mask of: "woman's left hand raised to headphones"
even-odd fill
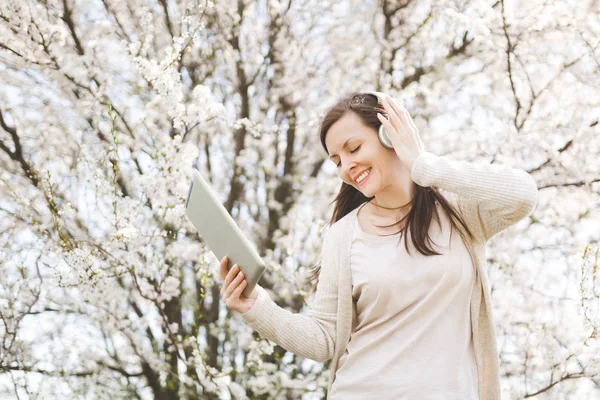
[[[417,128],[408,112],[397,99],[393,98],[386,94],[382,102],[384,107],[388,115],[387,119],[379,113],[377,115],[384,127],[394,147],[396,153],[409,170],[412,170],[414,162],[420,154],[424,152],[424,148]]]

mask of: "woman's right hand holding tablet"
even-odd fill
[[[242,292],[248,283],[238,265],[234,264],[229,270],[228,265],[229,260],[228,256],[224,256],[220,264],[220,274],[223,281],[223,285],[220,291],[220,295],[227,306],[233,310],[243,314],[250,310],[256,301],[258,294],[257,288],[255,287],[249,297],[242,296]]]

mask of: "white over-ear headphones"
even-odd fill
[[[393,145],[388,135],[383,126],[384,125],[381,125],[378,130],[378,135],[379,139],[383,146],[390,149],[394,149]],[[383,107],[383,99],[385,95],[383,93],[375,91],[362,91],[361,94],[369,94],[374,96],[381,102]]]

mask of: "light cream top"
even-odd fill
[[[475,277],[470,309],[472,331],[480,400],[501,400],[499,360],[485,250],[486,242],[500,232],[530,215],[535,209],[538,193],[535,181],[527,172],[505,165],[457,161],[446,157],[424,152],[416,159],[411,171],[412,180],[422,187],[436,186],[455,207],[475,237],[470,241],[463,230],[459,230],[472,260]],[[331,225],[324,234],[321,255],[322,263],[316,292],[304,313],[294,313],[281,307],[272,300],[267,290],[258,285],[258,296],[253,307],[242,315],[248,324],[265,337],[299,356],[322,362],[330,359],[328,393],[334,383],[339,361],[347,348],[354,325],[356,308],[352,299],[352,274],[350,266],[351,245],[358,206]]]
[[[438,204],[438,213],[442,219],[442,230],[434,218],[429,231],[434,249],[443,254],[439,256],[424,256],[416,251],[408,234],[410,256],[406,251],[403,240],[398,246],[399,234],[383,237],[366,231],[360,226],[361,210],[358,211],[352,242],[350,264],[352,275],[352,295],[357,311],[357,324],[352,334],[345,353],[341,357],[329,399],[416,399],[477,400],[477,374],[471,334],[470,303],[474,274],[469,254],[457,231],[450,235],[450,223]]]

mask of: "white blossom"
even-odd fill
[[[0,398],[25,398],[34,390],[42,397],[72,398],[83,392],[97,399],[158,397],[148,380],[156,379],[161,395],[179,385],[172,397],[246,397],[324,399],[328,372],[311,361],[286,356],[271,363],[276,344],[259,336],[221,301],[219,262],[185,215],[185,203],[194,167],[203,173],[224,205],[232,193],[231,213],[266,263],[270,298],[292,311],[298,295],[310,300],[307,272],[320,261],[322,238],[341,182],[336,169],[326,158],[318,136],[319,124],[326,109],[349,92],[375,87],[400,99],[413,118],[427,150],[457,160],[506,164],[529,171],[541,189],[535,213],[488,241],[486,251],[500,358],[503,397],[551,399],[599,397],[593,382],[599,373],[598,230],[598,184],[600,141],[598,133],[598,2],[482,1],[409,2],[387,18],[380,4],[355,1],[316,4],[305,2],[166,2],[168,16],[160,2],[55,0],[42,2],[0,1],[0,250],[0,308],[6,330],[0,330],[2,363],[23,369],[0,381]],[[48,372],[44,385],[25,367]],[[582,375],[547,387],[566,373]]]

